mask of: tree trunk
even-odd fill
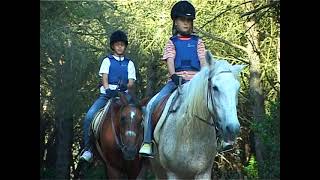
[[[59,91],[58,96],[56,96],[57,100],[56,109],[56,113],[57,117],[56,122],[56,152],[57,157],[55,165],[56,171],[56,178],[61,179],[70,179],[70,160],[71,154],[72,136],[73,126],[72,117],[70,116],[68,111],[69,109],[68,107],[70,102],[68,98],[66,97],[67,94],[61,93],[66,91],[65,87],[60,89],[56,89]],[[62,79],[62,83],[64,81],[63,77]]]
[[[70,169],[71,155],[71,151],[72,137],[70,132],[72,132],[72,119],[64,117],[63,118],[64,111],[60,109],[60,116],[57,123],[57,135],[56,139],[57,143],[57,149],[56,170],[56,178],[61,179],[70,179]]]
[[[246,23],[245,22],[246,28],[250,28],[250,29],[247,34],[248,43],[247,46],[248,54],[248,58],[250,62],[250,81],[249,79],[250,87],[250,94],[252,102],[252,108],[253,118],[258,124],[262,122],[264,119],[264,102],[263,91],[261,83],[261,60],[258,53],[259,53],[260,49],[259,48],[259,34],[254,23],[256,23],[254,18],[252,18],[247,22]],[[263,145],[259,136],[256,132],[254,136],[256,157],[260,168],[259,169],[263,166],[260,166],[264,163],[263,152]]]
[[[44,157],[45,162],[44,163],[44,167],[47,169],[54,169],[56,158],[56,143],[55,139],[56,135],[55,130],[50,134],[48,134],[48,139],[45,145],[45,150],[44,148],[45,154],[45,159]],[[51,128],[51,126],[48,126],[48,128]]]
[[[58,70],[59,74],[57,76],[57,85],[59,85],[56,90],[57,90],[56,96],[57,102],[56,106],[57,118],[56,126],[57,134],[56,138],[57,146],[56,175],[57,179],[70,179],[70,170],[72,154],[71,149],[72,149],[73,131],[73,112],[72,110],[74,97],[73,96],[73,84],[75,83],[72,79],[72,69],[73,55],[72,42],[70,39],[66,39],[68,44],[65,50],[66,56],[61,58],[59,61]]]

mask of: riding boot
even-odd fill
[[[82,151],[81,153],[80,160],[83,160],[89,163],[91,163],[93,159],[93,156],[92,149],[91,145],[87,145]]]
[[[89,138],[88,136],[89,141],[87,143],[85,140],[85,144],[84,148],[80,154],[81,154],[80,159],[80,161],[84,161],[88,163],[91,163],[93,160],[93,155],[92,151],[93,149],[92,145],[93,139],[93,134],[92,129],[91,132],[90,130],[88,134]]]
[[[153,157],[152,146],[152,120],[151,113],[149,112],[147,112],[147,116],[146,123],[144,123],[144,139],[143,144],[139,151],[139,154],[142,156],[149,157]]]

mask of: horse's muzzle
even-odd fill
[[[240,127],[239,123],[230,123],[232,124],[228,124],[225,128],[225,131],[223,132],[224,136],[223,138],[225,142],[229,142],[229,143],[233,144],[236,138],[240,131]]]
[[[135,147],[125,147],[123,151],[123,158],[126,160],[134,160],[136,156],[137,152],[137,148]]]
[[[233,123],[228,125],[227,124],[226,129],[227,133],[232,134],[238,135],[236,134],[238,134],[240,130],[240,126],[239,123]]]

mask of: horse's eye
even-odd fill
[[[125,123],[125,117],[121,117],[121,121],[119,122],[124,123]]]

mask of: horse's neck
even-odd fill
[[[188,138],[197,136],[199,137],[207,135],[210,130],[212,133],[212,126],[208,125],[206,122],[210,123],[211,121],[210,115],[208,107],[207,86],[207,77],[206,79],[202,73],[202,76],[195,77],[194,81],[189,83],[188,86],[184,88],[183,97],[183,104],[181,109],[177,116],[181,116],[183,113],[183,118],[177,117],[178,122],[177,127],[178,134],[182,134],[183,138]],[[204,73],[206,72],[201,72]]]

